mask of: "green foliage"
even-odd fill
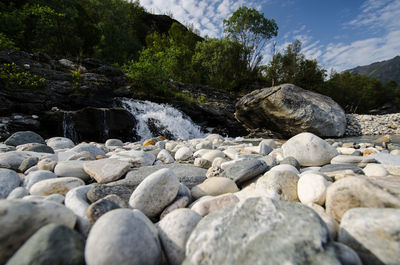
[[[72,87],[76,90],[80,89],[79,88],[80,83],[81,79],[81,74],[80,70],[76,70],[78,71],[73,71],[71,75],[72,77]]]
[[[0,50],[12,50],[10,49],[18,50],[18,48],[16,47],[14,42],[3,33],[0,32]]]
[[[0,80],[4,85],[6,89],[16,89],[20,88],[32,90],[39,90],[43,88],[46,84],[46,80],[23,69],[19,67],[14,63],[10,64],[3,64],[0,68]]]
[[[269,19],[265,18],[263,13],[258,12],[256,9],[243,6],[236,10],[228,20],[224,20],[224,31],[229,39],[236,40],[246,48],[245,57],[249,70],[254,71],[262,60],[262,52],[267,41],[273,37],[277,36],[278,31],[278,27],[274,19]]]
[[[199,42],[196,47],[195,53],[192,59],[196,72],[200,74],[201,78],[201,83],[203,83],[219,89],[223,89],[234,90],[239,88],[246,80],[248,76],[247,73],[247,67],[245,59],[243,55],[244,53],[244,47],[236,41],[232,41],[226,38],[224,39],[208,39],[202,42]]]

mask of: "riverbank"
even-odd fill
[[[366,115],[350,114],[346,114],[346,118],[347,124],[345,134],[345,136],[351,136],[374,135],[384,135],[388,134],[393,135],[400,135],[400,113],[393,113],[395,114],[377,115]]]

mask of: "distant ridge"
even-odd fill
[[[385,83],[393,79],[398,85],[400,88],[400,56],[397,56],[389,60],[378,62],[373,63],[369,65],[363,66],[359,66],[355,68],[343,71],[352,74],[356,73],[379,79],[384,83]]]

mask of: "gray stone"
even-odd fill
[[[76,216],[68,209],[64,206],[57,203],[46,201],[37,201],[33,202],[22,200],[0,200],[0,227],[3,229],[0,229],[0,264],[4,264],[28,238],[43,226],[52,223],[65,225],[71,228],[74,227],[76,220]]]
[[[172,170],[175,174],[180,182],[188,187],[189,189],[198,184],[202,183],[206,178],[206,169],[196,167],[190,164],[171,163],[173,164],[168,164],[151,166],[143,167],[131,170],[126,175],[125,179],[114,182],[107,185],[122,185],[130,187],[134,189],[149,175],[159,170],[164,168],[168,168]]]
[[[38,157],[28,157],[22,161],[18,169],[20,172],[24,172],[30,168],[34,166],[38,163],[39,159]]]
[[[4,144],[14,146],[16,146],[28,143],[36,143],[45,144],[45,142],[43,138],[41,136],[34,132],[30,131],[20,131],[11,135],[4,143]]]
[[[260,142],[259,147],[259,154],[261,155],[265,155],[263,156],[267,155],[273,151],[273,148],[272,148],[266,144],[262,142]]]
[[[49,139],[47,139],[46,144],[55,150],[72,148],[76,145],[68,138],[62,137],[53,137]]]
[[[77,187],[85,185],[85,184],[81,179],[72,177],[61,177],[59,178],[53,178],[42,180],[32,185],[29,191],[32,195],[36,195],[45,196],[53,194],[60,194],[64,196],[70,190]]]
[[[329,163],[332,159],[334,157],[338,154],[337,150],[326,141],[311,133],[301,133],[291,138],[284,144],[282,146],[284,157],[292,156],[303,166],[322,166]]]
[[[185,196],[179,197],[177,196],[172,203],[165,208],[160,215],[160,220],[161,220],[167,215],[171,212],[177,209],[184,208],[189,205],[190,201],[190,198]]]
[[[24,187],[28,190],[36,183],[43,180],[48,179],[57,178],[57,177],[53,172],[45,170],[39,170],[32,172],[25,176],[23,180],[23,187]]]
[[[120,178],[130,169],[131,165],[130,163],[116,159],[99,159],[101,160],[92,161],[84,163],[83,167],[84,171],[97,181],[97,182],[102,184],[111,182],[116,180]]]
[[[144,179],[134,191],[131,196],[129,201],[129,205],[133,208],[137,209],[143,212],[146,216],[151,217],[155,217],[159,215],[165,207],[173,201],[177,194],[179,189],[179,182],[176,176],[172,170],[168,169],[160,169]]]
[[[67,158],[67,160],[80,160],[87,161],[96,160],[96,158],[92,156],[91,152],[83,151],[81,152],[72,154],[72,155]]]
[[[279,195],[281,200],[290,201],[298,201],[297,186],[299,179],[298,175],[290,171],[269,171],[257,180],[256,185],[256,189],[261,192],[267,194],[271,192],[275,193]]]
[[[0,154],[0,167],[4,168],[8,168],[16,170],[18,170],[21,164],[26,158],[34,156],[39,158],[44,155],[42,153],[38,153],[22,151],[11,151],[4,153]]]
[[[169,264],[172,265],[181,265],[185,257],[185,249],[186,243],[192,231],[195,227],[202,217],[195,212],[189,209],[178,209],[166,215],[157,225],[160,240],[162,245]]]
[[[231,166],[226,169],[220,176],[229,178],[233,180],[238,184],[242,183],[255,177],[264,173],[269,170],[269,168],[267,164],[263,161],[255,159],[250,159],[252,160],[242,160],[235,163]]]
[[[337,242],[333,242],[333,245],[335,249],[336,254],[339,260],[342,265],[363,265],[363,264],[360,258],[354,250],[344,244]]]
[[[340,221],[345,212],[352,208],[357,208],[361,207],[366,208],[400,208],[400,198],[382,189],[378,186],[363,178],[357,177],[348,177],[339,180],[330,185],[327,190],[326,199],[326,212],[331,216],[338,221]]]
[[[338,241],[347,245],[356,251],[365,265],[380,264],[399,264],[400,258],[400,241],[399,237],[400,225],[399,221],[400,217],[400,209],[378,209],[356,208],[348,211],[343,216],[339,231]]]
[[[345,133],[346,121],[345,113],[341,107],[329,97],[307,90],[301,88],[291,84],[281,84],[283,85],[255,90],[241,98],[236,104],[235,117],[246,126],[253,129],[258,129],[263,128],[277,132],[286,137],[290,137],[301,132],[311,132],[324,137],[340,137]]]
[[[64,204],[65,196],[64,196],[60,194],[52,194],[47,196],[46,197],[45,195],[44,200],[48,201],[52,201],[57,203]]]
[[[153,165],[154,162],[156,158],[154,154],[148,152],[142,151],[131,150],[129,151],[123,151],[112,155],[110,158],[114,158],[119,160],[128,162],[130,163],[132,167],[138,167],[149,166]]]
[[[91,227],[91,224],[87,215],[87,210],[90,205],[87,199],[87,195],[86,195],[91,188],[90,186],[80,186],[73,189],[68,192],[65,197],[65,206],[71,210],[77,217],[77,228],[79,232],[86,236],[87,236]]]
[[[86,264],[91,265],[118,265],[122,264],[137,265],[157,265],[161,264],[162,258],[162,252],[156,229],[149,219],[137,210],[121,209],[117,209],[103,215],[93,226],[90,232],[86,243],[85,252],[85,256]]]
[[[285,157],[282,161],[280,161],[281,166],[283,164],[287,164],[292,166],[296,168],[298,170],[300,170],[300,164],[294,157],[288,156],[289,157]]]
[[[93,203],[109,195],[114,194],[118,196],[128,205],[129,203],[130,196],[132,195],[133,189],[131,189],[125,186],[119,185],[112,186],[102,185],[98,185],[94,184],[96,185],[92,185],[92,187],[87,193],[87,198]]]
[[[121,140],[117,139],[109,139],[105,142],[105,146],[108,147],[121,147],[123,146],[123,142]]]
[[[374,159],[377,161],[382,164],[396,166],[400,166],[400,156],[398,155],[389,154],[381,153],[378,153],[374,154],[367,156]]]
[[[191,234],[186,245],[186,258],[183,264],[238,264],[242,265],[253,264],[340,264],[335,252],[326,227],[316,213],[311,209],[298,203],[272,200],[264,197],[248,199],[235,205],[228,206],[205,217],[199,222]]]
[[[88,207],[87,211],[87,215],[91,223],[94,224],[101,216],[110,211],[116,209],[120,208],[124,208],[124,202],[117,195],[113,194],[105,197],[93,203]]]
[[[70,151],[78,153],[85,151],[89,152],[92,156],[96,158],[98,156],[105,156],[105,151],[92,144],[80,143],[82,144],[77,145],[71,149],[70,150]]]
[[[16,188],[10,192],[7,198],[7,199],[11,200],[14,199],[18,199],[22,198],[27,195],[29,195],[29,194],[28,190],[23,187],[18,187]]]
[[[355,174],[359,174],[364,175],[364,173],[362,169],[356,166],[348,164],[329,164],[324,166],[319,170],[319,171],[323,173],[332,172],[338,171],[349,170],[353,171]]]
[[[338,155],[331,160],[331,164],[347,164],[363,168],[364,167],[369,163],[375,163],[377,162],[374,158],[370,156],[366,157],[355,156],[347,155]]]
[[[0,199],[4,199],[16,188],[20,185],[20,180],[19,176],[15,171],[7,169],[1,168],[0,169]]]
[[[45,144],[33,143],[28,143],[30,144],[25,144],[21,146],[17,146],[17,150],[22,151],[30,151],[34,152],[47,153],[54,154],[54,150],[50,147]]]
[[[83,166],[83,165],[86,161],[75,160],[72,160],[68,161],[64,161],[60,162],[55,166],[54,171],[55,174],[60,177],[74,177],[82,179],[84,181],[88,181],[90,180],[90,176],[84,171]]]
[[[40,229],[22,245],[7,263],[7,265],[21,265],[19,264],[29,265],[65,264],[76,265],[84,265],[84,251],[85,241],[84,237],[72,229],[64,225],[52,224],[48,224]]]

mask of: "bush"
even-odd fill
[[[42,89],[46,83],[46,79],[30,73],[30,72],[17,66],[14,62],[11,64],[3,64],[0,68],[0,79],[4,85],[6,89],[15,89],[20,88],[34,90]]]

